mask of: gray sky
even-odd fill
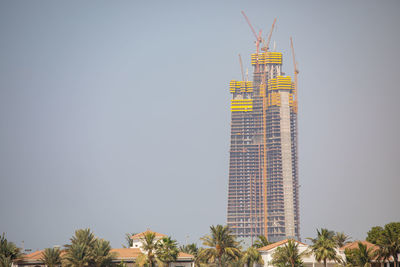
[[[400,1],[98,1],[40,1],[0,0],[0,230],[20,246],[23,239],[27,248],[37,249],[66,243],[76,229],[90,227],[98,236],[110,240],[114,247],[122,247],[125,232],[141,232],[148,228],[170,235],[182,243],[195,241],[208,232],[211,224],[225,224],[228,172],[230,107],[229,80],[241,78],[237,53],[242,55],[245,66],[250,68],[250,54],[254,52],[254,37],[239,11],[244,10],[257,30],[262,28],[266,34],[274,18],[278,18],[276,30],[273,35],[277,50],[284,52],[284,71],[291,76],[293,72],[288,37],[293,36],[299,68],[299,136],[301,237],[315,236],[315,229],[322,227],[345,232],[358,240],[364,238],[370,227],[400,220],[399,202],[400,168],[398,152],[400,148],[399,91],[398,75],[400,58],[399,47]]]

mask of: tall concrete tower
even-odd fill
[[[236,236],[245,239],[251,244],[260,235],[266,235],[269,241],[278,241],[289,237],[300,239],[299,222],[298,160],[297,153],[297,105],[295,88],[290,76],[285,76],[282,72],[282,53],[269,51],[251,54],[251,63],[254,67],[253,81],[241,81],[231,80],[230,85],[230,91],[232,95],[231,106],[231,131],[227,223]]]

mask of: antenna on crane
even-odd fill
[[[238,56],[239,56],[239,59],[241,71],[242,77],[242,81],[244,81],[244,72],[242,60],[240,53]]]

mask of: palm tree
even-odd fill
[[[264,263],[260,254],[258,250],[254,247],[249,247],[244,253],[244,254],[242,258],[242,262],[246,264],[248,266],[246,267],[251,267],[255,264],[254,263],[260,264],[264,264]]]
[[[337,247],[340,248],[347,244],[347,243],[351,242],[351,238],[343,232],[336,232],[333,238],[334,242],[335,242]]]
[[[201,238],[204,243],[202,244],[210,248],[206,248],[199,253],[199,257],[203,258],[209,262],[216,262],[217,266],[222,266],[222,259],[224,255],[232,259],[237,260],[240,258],[241,253],[239,247],[239,243],[235,239],[228,227],[229,226],[216,225],[218,226],[210,226],[211,235],[207,235]]]
[[[326,229],[321,229],[320,232],[317,228],[317,238],[313,239],[314,238],[307,238],[313,242],[313,243],[310,247],[314,255],[316,260],[319,262],[323,262],[325,267],[327,267],[327,261],[330,260],[338,261],[340,260],[335,250],[336,246],[335,242],[333,240],[334,232]]]
[[[0,255],[0,267],[11,267],[12,265],[12,261],[10,257],[6,257],[2,255]]]
[[[345,249],[345,252],[346,260],[349,264],[349,265],[362,267],[369,266],[376,255],[373,248],[367,248],[367,246],[360,242],[358,242],[358,248],[356,249]]]
[[[0,238],[0,267],[10,267],[12,263],[12,261],[22,256],[20,249],[16,247],[16,245],[12,242],[8,242],[8,241],[5,237],[5,236],[4,232]]]
[[[96,239],[93,233],[92,233],[89,228],[86,229],[80,229],[75,231],[74,236],[70,240],[71,244],[65,244],[66,252],[64,259],[64,265],[72,267],[80,267],[88,265],[93,261],[94,254],[93,250],[95,245]]]
[[[156,259],[155,255],[158,244],[158,241],[154,232],[146,232],[140,239],[142,243],[142,249],[145,253],[141,255],[137,258],[137,265],[141,266],[148,265],[151,267],[155,266]]]
[[[259,235],[257,240],[255,241],[253,245],[254,247],[259,248],[269,245],[270,243],[267,239],[267,237],[263,235]]]
[[[125,234],[125,238],[127,245],[127,247],[124,245],[122,245],[124,248],[129,248],[133,246],[133,241],[131,237],[137,234],[135,233],[127,233]]]
[[[59,248],[46,248],[43,253],[41,257],[41,259],[46,266],[49,267],[55,267],[61,265],[61,255],[60,257],[61,252]]]
[[[244,264],[241,258],[232,258],[225,254],[222,258],[221,263],[222,266],[227,267],[244,267]],[[217,266],[215,265],[210,265],[210,264],[207,266]]]
[[[91,254],[89,250],[89,247],[82,243],[71,243],[73,244],[69,245],[65,255],[63,258],[63,262],[64,262],[63,266],[70,267],[83,267],[89,265],[90,262],[92,258]]]
[[[170,263],[176,261],[177,258],[179,253],[176,240],[172,240],[171,237],[165,237],[160,240],[156,250],[156,255],[158,260],[165,264],[165,266],[169,266]]]
[[[209,261],[207,260],[209,259],[205,258],[203,250],[205,250],[205,248],[201,247],[198,250],[197,257],[195,257],[195,266],[200,267],[207,267],[211,266],[207,263]]]
[[[314,243],[319,239],[328,239],[333,241],[334,240],[335,232],[327,229],[325,228],[321,228],[319,231],[317,228],[317,238],[306,238],[308,239]]]
[[[110,242],[103,239],[96,239],[93,250],[92,258],[92,262],[95,267],[99,267],[110,266],[113,259],[116,255],[115,254],[111,252],[111,249]]]
[[[191,243],[193,244],[184,245],[179,247],[179,251],[185,253],[190,254],[194,256],[194,261],[196,266],[200,265],[199,264],[199,256],[198,258],[199,253],[199,249],[195,243]]]
[[[272,264],[276,266],[286,266],[297,267],[302,266],[303,263],[302,258],[305,253],[299,253],[298,244],[297,242],[291,239],[284,245],[286,246],[282,247],[278,247],[272,256]]]
[[[197,244],[193,243],[192,244],[184,245],[179,247],[179,251],[189,254],[193,255],[196,258],[198,254],[199,250],[199,247],[198,249]]]
[[[75,231],[75,235],[70,239],[71,243],[72,244],[76,244],[78,243],[83,244],[88,247],[93,248],[96,241],[96,238],[89,228],[85,229],[80,229]],[[67,248],[70,245],[66,245]]]
[[[115,256],[114,254],[110,253],[111,249],[110,242],[103,239],[96,238],[92,232],[88,229],[80,229],[75,232],[74,236],[70,239],[71,243],[66,245],[66,252],[63,261],[64,265],[68,267],[73,267],[94,266],[99,267],[110,266],[112,260]]]
[[[5,233],[3,233],[1,237],[0,235],[0,256],[2,256],[4,258],[9,258],[11,261],[21,257],[22,255],[20,248],[17,247],[13,242],[9,242],[5,237]]]
[[[400,223],[392,223],[385,225],[384,231],[382,232],[380,238],[379,236],[378,241],[377,243],[380,248],[379,249],[379,258],[382,259],[389,259],[391,255],[392,258],[393,256],[394,262],[394,267],[398,267],[398,255],[400,252]]]

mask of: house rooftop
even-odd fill
[[[34,252],[33,252],[29,254],[23,255],[21,258],[17,259],[16,260],[16,261],[20,261],[33,262],[37,261],[41,262],[41,259],[43,255],[44,250],[39,250]],[[65,250],[61,250],[61,255],[62,257],[65,253]]]
[[[138,239],[142,238],[145,234],[151,233],[154,233],[157,239],[158,238],[166,237],[168,236],[157,232],[152,231],[148,229],[144,232],[136,234],[132,236],[131,235],[131,239]]]
[[[114,248],[116,249],[111,249],[111,252],[116,254],[116,258],[118,259],[122,259],[135,258],[142,254],[141,250],[138,248]]]
[[[115,249],[111,249],[111,252],[116,254],[116,258],[114,258],[118,260],[131,259],[136,259],[139,255],[143,254],[139,248],[113,248]],[[41,260],[44,250],[40,250],[23,256],[22,258],[17,260],[18,261],[31,262],[39,262],[43,261]],[[190,259],[194,259],[194,256],[186,253],[180,252],[179,251],[178,258],[178,259],[185,260]],[[62,257],[65,253],[65,250],[64,250],[60,252]]]
[[[284,239],[286,240],[282,240],[268,245],[260,248],[259,247],[258,251],[268,251],[282,245],[286,244],[289,240],[290,239]],[[305,243],[300,242],[296,240],[294,240],[295,242],[299,244],[306,245]]]
[[[352,242],[345,245],[340,248],[340,250],[351,249],[358,249],[358,244],[359,242],[366,246],[368,248],[366,249],[373,248],[374,251],[380,248],[378,246],[367,241],[362,241],[358,240],[353,242]]]

